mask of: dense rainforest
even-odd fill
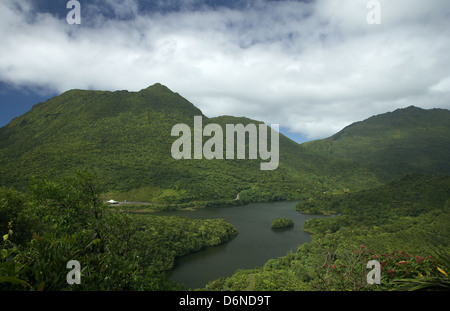
[[[238,271],[232,276],[210,282],[203,290],[380,290],[403,289],[448,289],[450,230],[450,172],[449,153],[450,111],[443,109],[427,110],[411,107],[379,115],[351,125],[329,138],[299,145],[281,134],[279,140],[280,164],[275,171],[260,171],[260,160],[174,160],[170,153],[171,146],[177,137],[171,137],[172,126],[181,123],[192,126],[194,116],[202,116],[204,124],[248,124],[261,122],[242,117],[225,116],[208,118],[190,102],[162,85],[157,84],[138,92],[119,91],[115,92],[71,90],[36,106],[0,130],[0,290],[179,290],[185,287],[169,280],[165,273],[173,268],[175,258],[232,240],[239,233],[232,225],[220,219],[193,219],[171,216],[156,216],[151,212],[166,209],[245,205],[250,202],[301,200],[296,209],[302,213],[334,216],[309,220],[302,229],[312,234],[312,241],[283,257],[270,260],[263,267]],[[67,262],[74,259],[84,263],[81,268],[83,282],[78,288],[67,284]],[[369,269],[365,266],[370,259],[381,263],[381,284],[370,286],[365,278]],[[146,201],[146,206],[121,205],[112,207],[103,202],[112,198],[121,201]],[[289,221],[280,221],[281,226],[290,226]]]
[[[220,219],[193,219],[171,216],[154,216],[150,214],[135,214],[103,204],[100,199],[101,183],[91,173],[81,172],[59,180],[34,180],[28,195],[6,188],[0,188],[0,227],[3,233],[0,269],[0,289],[7,290],[182,290],[184,285],[172,283],[164,274],[172,268],[175,258],[206,247],[220,245],[230,240],[238,233],[234,227]],[[313,233],[313,241],[300,246],[297,251],[280,258],[270,260],[261,268],[237,271],[233,276],[210,282],[204,290],[341,290],[448,289],[449,253],[450,232],[447,227],[450,222],[450,178],[415,174],[370,191],[341,195],[326,195],[298,204],[295,208],[306,213],[339,213],[337,217],[310,219],[303,229]],[[66,281],[68,258],[76,258],[84,263],[82,287],[71,287]],[[366,263],[374,258],[382,264],[382,284],[369,286],[365,280],[367,272]]]
[[[112,209],[100,200],[101,183],[92,173],[78,172],[73,176],[69,176],[59,180],[41,180],[33,182],[29,195],[7,188],[0,188],[0,228],[4,234],[1,242],[0,289],[29,290],[68,290],[73,289],[66,281],[67,270],[66,265],[69,260],[76,259],[83,264],[81,290],[174,290],[184,288],[167,280],[164,273],[173,267],[175,257],[200,250],[205,247],[223,244],[233,238],[237,233],[235,228],[222,220],[194,220],[183,217],[162,217],[147,215],[131,214],[119,209]]]
[[[171,136],[171,129],[178,124],[186,124],[193,130],[194,116],[202,116],[203,126],[217,124],[225,128],[225,124],[260,124],[256,120],[226,116],[207,118],[196,106],[159,83],[138,92],[118,91],[114,92],[98,91],[72,90],[36,105],[27,113],[11,121],[7,126],[0,128],[0,184],[23,191],[28,191],[30,177],[43,178],[50,176],[61,176],[77,170],[91,171],[102,178],[107,186],[106,196],[122,201],[148,201],[155,204],[189,204],[193,202],[202,203],[219,200],[230,204],[239,195],[240,200],[247,202],[275,200],[290,200],[307,198],[312,194],[328,190],[342,192],[344,188],[355,190],[379,184],[378,176],[362,165],[307,151],[298,144],[281,134],[279,138],[279,153],[280,163],[277,170],[263,172],[260,168],[261,159],[242,159],[206,160],[175,160],[171,154],[171,146],[179,137]],[[346,172],[337,177],[336,172]]]
[[[233,276],[211,282],[206,286],[207,290],[345,290],[403,290],[420,289],[449,290],[450,282],[448,275],[450,268],[450,177],[433,177],[422,175],[409,175],[394,182],[373,190],[343,195],[325,195],[313,200],[297,204],[298,211],[318,213],[338,213],[339,216],[308,220],[303,229],[313,233],[313,241],[300,246],[296,252],[292,252],[283,257],[270,260],[261,268],[237,271]],[[371,285],[367,283],[366,276],[370,270],[366,266],[370,260],[377,260],[381,266],[381,285]]]

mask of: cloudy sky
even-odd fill
[[[450,0],[380,0],[381,24],[368,24],[367,15],[372,11],[367,6],[369,0],[250,1],[174,0],[79,0],[81,7],[81,25],[68,25],[66,17],[70,10],[66,8],[68,0],[0,0],[0,126],[4,126],[13,118],[29,110],[32,105],[71,89],[126,90],[137,91],[158,82],[181,94],[210,117],[222,115],[246,116],[272,124],[279,124],[283,132],[298,142],[328,137],[348,125],[374,115],[413,105],[424,108],[450,108]]]

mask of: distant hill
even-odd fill
[[[435,109],[427,110],[411,106],[410,107],[374,116],[366,120],[352,124],[336,134],[326,139],[303,143],[305,150],[323,155],[331,156],[338,159],[345,159],[366,165],[378,173],[383,180],[397,177],[407,173],[414,172],[429,174],[437,174],[450,175],[450,111],[445,109]]]
[[[380,185],[384,172],[392,167],[400,173],[404,171],[445,172],[448,168],[448,111],[427,111],[415,108],[375,117],[355,124],[327,139],[300,145],[280,134],[279,138],[280,160],[278,169],[271,171],[260,171],[260,160],[174,160],[171,154],[171,146],[178,137],[171,137],[172,126],[180,123],[187,124],[193,129],[194,116],[203,116],[203,127],[214,122],[219,125],[261,123],[244,117],[223,116],[209,119],[195,106],[180,95],[159,83],[137,92],[119,91],[114,92],[102,91],[71,90],[34,106],[31,110],[0,129],[0,186],[14,187],[20,190],[26,189],[30,178],[58,177],[80,169],[94,171],[105,181],[107,199],[142,201],[157,203],[177,204],[198,201],[233,204],[238,192],[240,201],[260,201],[290,199],[304,199],[322,192],[339,193],[376,187]]]

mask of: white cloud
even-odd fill
[[[298,132],[309,138],[319,138],[331,135],[350,123],[381,113],[414,104],[425,108],[438,107],[450,108],[448,74],[450,66],[450,25],[448,0],[411,0],[381,1],[382,25],[367,25],[366,20],[366,0],[317,1],[311,3],[291,2],[260,2],[245,10],[221,9],[145,14],[139,11],[135,0],[107,0],[108,8],[117,19],[110,19],[104,14],[96,1],[82,6],[83,25],[71,25],[49,14],[34,14],[31,1],[21,1],[21,10],[12,0],[5,0],[0,3],[0,80],[16,84],[35,84],[62,92],[71,88],[116,89],[139,90],[159,81],[189,99],[209,117],[225,114],[250,117],[270,123],[277,123],[293,132]]]
[[[435,85],[434,85],[431,87],[430,88],[431,91],[441,93],[450,93],[450,77],[448,77],[443,80],[439,81],[440,82]]]

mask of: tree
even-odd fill
[[[86,171],[78,171],[72,176],[66,176],[58,180],[38,179],[33,179],[31,186],[31,199],[35,208],[35,212],[47,220],[47,229],[52,228],[60,233],[68,234],[72,234],[86,229],[90,231],[92,240],[98,242],[99,252],[104,252],[104,245],[100,225],[106,207],[101,200],[100,196],[103,190],[102,182],[94,173]]]
[[[13,189],[9,189],[2,187],[0,189],[0,234],[5,234],[10,230],[14,230],[14,235],[9,238],[14,243],[22,244],[31,239],[33,228],[31,217],[26,211],[26,201],[23,195],[19,192]]]

